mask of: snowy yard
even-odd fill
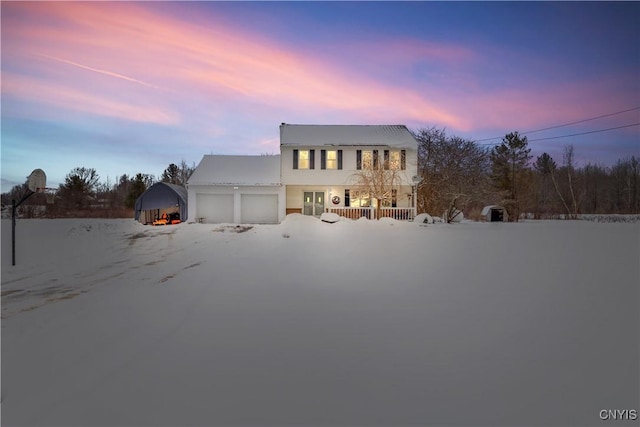
[[[247,229],[201,224],[149,228],[130,220],[21,220],[17,228],[17,266],[11,267],[10,221],[2,220],[2,425],[129,426],[243,425],[601,425],[600,409],[638,409],[639,344],[640,223],[601,224],[581,221],[533,221],[516,224],[474,223],[421,225],[388,221],[342,221],[331,225],[309,217],[290,216],[281,224]]]

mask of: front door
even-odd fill
[[[320,216],[324,211],[324,192],[304,192],[304,207],[303,211],[304,215],[316,216]]]

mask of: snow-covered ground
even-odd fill
[[[390,221],[342,221],[332,224],[294,214],[281,224],[249,228],[200,224],[149,228],[130,220],[20,220],[17,229],[17,266],[11,267],[10,222],[2,220],[2,425],[129,426],[245,425],[601,425],[600,409],[638,409],[639,346],[640,223],[598,223],[582,221],[529,221],[517,224],[473,223],[423,225]]]

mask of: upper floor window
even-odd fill
[[[388,150],[384,150],[384,157],[383,162],[385,170],[406,170],[406,150],[392,151]]]
[[[326,155],[326,169],[337,169],[337,150],[327,150]]]
[[[400,151],[392,151],[388,154],[390,154],[389,163],[389,169],[393,170],[397,170],[401,169],[401,155]]]
[[[303,150],[293,149],[293,169],[314,169],[314,156],[315,150]]]
[[[324,170],[324,169],[328,169],[341,170],[342,168],[342,150],[327,150],[323,149],[321,152],[321,164],[320,168]]]
[[[309,150],[300,150],[299,152],[298,167],[300,169],[309,169],[310,160],[309,155]]]
[[[362,150],[362,169],[373,169],[373,151],[367,150]]]

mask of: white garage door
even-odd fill
[[[241,222],[244,223],[269,224],[278,222],[278,196],[271,194],[243,194],[241,197]]]
[[[204,222],[211,223],[233,223],[234,201],[234,196],[231,194],[196,194],[196,218],[204,218]]]

